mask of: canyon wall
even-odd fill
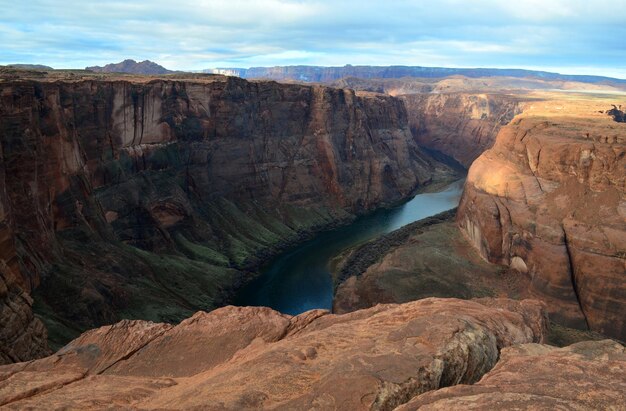
[[[557,322],[581,328],[589,327],[606,335],[626,340],[626,188],[626,124],[617,122],[606,113],[615,101],[605,98],[580,95],[560,95],[530,104],[526,109],[498,134],[495,145],[476,160],[470,169],[457,217],[458,223],[466,236],[487,260],[496,263],[505,264],[530,277],[530,293],[548,303],[548,310]]]
[[[513,117],[522,111],[524,98],[522,95],[470,93],[456,92],[452,93],[426,93],[402,95],[401,99],[405,102],[411,130],[418,144],[428,148],[436,150],[453,158],[468,169],[474,160],[493,145],[496,137],[501,127],[509,123]]]
[[[0,194],[2,283],[0,290],[2,331],[0,345],[10,347],[17,341],[32,342],[30,349],[2,357],[3,362],[28,359],[45,352],[45,330],[32,315],[30,294],[35,297],[34,308],[44,319],[53,340],[61,344],[86,329],[128,317],[159,321],[179,321],[199,309],[209,310],[224,303],[234,288],[251,275],[246,272],[263,257],[315,229],[353,218],[357,214],[406,199],[418,187],[434,179],[451,177],[450,170],[421,152],[410,135],[403,103],[391,97],[368,95],[318,86],[285,85],[213,76],[160,79],[141,77],[71,77],[67,78],[11,79],[0,82],[0,138],[3,190]]]
[[[453,159],[466,169],[481,154],[492,146],[501,127],[509,123],[514,116],[522,112],[525,105],[532,100],[531,90],[546,88],[571,88],[584,89],[594,85],[583,83],[574,83],[552,82],[535,79],[521,79],[506,77],[478,78],[453,77],[441,79],[421,79],[407,77],[396,79],[380,79],[346,78],[330,83],[334,86],[387,94],[399,97],[405,104],[412,134],[420,146],[430,149],[433,155],[444,154]]]

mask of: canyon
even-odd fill
[[[335,71],[267,71],[287,83],[205,74],[176,73],[152,75],[41,71],[0,67],[0,365],[0,397],[0,405],[9,409],[79,408],[174,409],[473,409],[626,407],[619,394],[626,389],[626,352],[619,340],[626,341],[626,147],[621,82],[586,76],[538,79],[527,72],[470,71],[444,78],[395,78],[407,71],[391,69],[384,75],[337,79]],[[399,205],[417,194],[457,181],[469,169],[459,207],[407,225],[379,237],[355,242],[332,261],[334,292],[331,311],[315,309],[291,316],[265,307],[229,307],[237,291],[257,275],[261,264],[318,232],[346,224],[375,210]],[[326,84],[308,84],[313,75]]]
[[[451,179],[455,173],[423,152],[411,138],[402,101],[391,97],[318,86],[285,85],[206,75],[175,75],[166,79],[125,75],[106,77],[89,74],[6,71],[0,86],[0,136],[2,144],[2,311],[2,362],[32,359],[47,352],[44,326],[32,314],[32,306],[46,325],[55,349],[87,329],[126,318],[178,322],[200,310],[210,310],[224,304],[234,289],[247,280],[256,263],[318,229],[353,219],[355,215],[406,199],[420,187],[434,181]]]
[[[625,339],[626,208],[625,181],[626,160],[625,127],[620,121],[619,95],[544,92],[525,94],[519,113],[506,125],[500,127],[492,147],[479,156],[470,167],[462,199],[455,217],[449,214],[431,222],[418,222],[397,232],[349,251],[339,261],[337,271],[341,280],[337,286],[334,307],[337,312],[347,312],[381,303],[401,303],[430,295],[465,298],[485,296],[504,296],[516,298],[537,298],[547,303],[551,320],[562,326],[583,330],[591,330],[621,340]],[[456,237],[459,227],[465,238]],[[419,94],[418,99],[430,98]]]

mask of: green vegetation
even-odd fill
[[[34,291],[34,310],[48,328],[51,347],[58,348],[88,329],[126,319],[139,319],[157,322],[179,322],[199,310],[209,311],[226,304],[240,285],[254,277],[255,267],[272,255],[309,235],[315,230],[353,218],[350,214],[321,208],[305,208],[278,206],[270,212],[254,202],[241,206],[222,198],[204,202],[201,207],[183,206],[192,213],[168,228],[160,228],[143,202],[149,204],[156,195],[175,204],[185,204],[186,199],[181,194],[181,182],[173,178],[157,178],[159,173],[171,174],[171,170],[160,171],[148,170],[138,177],[98,191],[97,195],[105,210],[109,207],[121,211],[112,225],[120,241],[112,240],[82,224],[58,232],[60,256],[44,272],[41,286]],[[121,169],[131,165],[118,162],[110,162]],[[84,214],[89,215],[94,205],[84,208]],[[67,207],[74,205],[68,200]]]

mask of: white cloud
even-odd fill
[[[132,58],[154,60],[172,69],[197,69],[220,65],[235,66],[298,64],[340,65],[344,64],[482,66],[586,67],[598,73],[626,66],[626,0],[566,0],[486,0],[479,2],[460,0],[442,0],[435,3],[415,0],[396,0],[392,2],[358,0],[176,0],[141,0],[109,1],[81,0],[31,0],[20,2],[0,0],[0,63],[25,62],[48,64],[57,67],[81,67]]]

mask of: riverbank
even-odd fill
[[[525,283],[523,278],[512,274],[504,267],[485,262],[460,234],[454,221],[456,208],[416,222],[354,248],[346,251],[339,261],[335,261],[333,275],[336,280],[336,289],[333,307],[334,312],[341,313],[353,311],[382,303],[402,303],[432,296],[468,299],[483,297],[506,296],[517,298],[522,296]]]
[[[234,305],[247,306],[267,306],[287,314],[297,314],[314,308],[331,309],[334,290],[334,283],[329,268],[329,261],[344,250],[432,214],[455,207],[458,203],[462,188],[462,180],[457,180],[451,183],[440,181],[419,188],[415,196],[409,201],[395,207],[380,209],[372,213],[359,217],[350,224],[331,230],[318,233],[309,240],[283,253],[261,268],[261,274],[240,289],[233,299]]]
[[[505,297],[519,300],[533,297],[528,291],[529,277],[509,268],[484,261],[460,233],[455,221],[456,208],[413,223],[387,234],[348,249],[334,259],[331,268],[336,287],[333,303],[333,312],[339,314],[350,312],[374,306],[381,303],[404,303],[430,297],[437,297],[469,299],[487,297]],[[558,346],[565,346],[579,341],[604,339],[608,337],[589,331],[581,331],[550,322],[546,336],[547,343]]]

